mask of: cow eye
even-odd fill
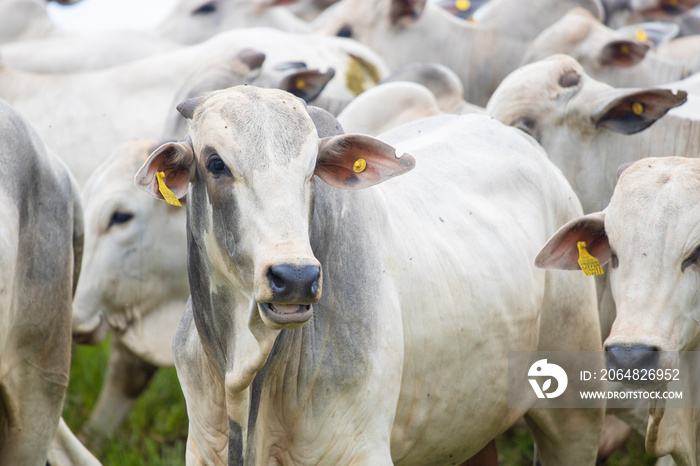
[[[700,247],[699,247],[684,261],[683,261],[681,269],[682,269],[682,272],[689,266],[697,264],[700,257]]]
[[[611,256],[610,261],[611,259],[611,264],[612,268],[617,268],[619,265],[619,260],[617,256],[614,252],[611,252]]]
[[[342,26],[341,28],[336,34],[337,37],[351,38],[352,36],[352,30],[351,26],[347,25]]]
[[[118,225],[127,223],[133,219],[134,215],[130,213],[125,212],[115,211],[112,216],[108,225],[108,229],[114,225]]]
[[[209,158],[207,166],[208,171],[215,175],[223,175],[232,176],[231,172],[225,164],[218,155],[214,155]]]
[[[204,4],[192,12],[193,15],[199,15],[210,14],[216,12],[217,8],[217,6],[216,2],[209,2]]]

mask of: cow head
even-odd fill
[[[569,56],[557,55],[522,67],[503,80],[491,98],[486,109],[488,114],[506,124],[517,127],[534,137],[545,149],[552,160],[562,171],[574,188],[587,212],[602,209],[612,193],[614,182],[614,171],[621,162],[630,160],[631,156],[618,161],[610,171],[606,160],[618,156],[615,144],[630,145],[630,140],[625,136],[647,129],[670,110],[686,101],[687,93],[660,89],[615,89],[588,76],[578,62]],[[618,149],[621,154],[630,150]]]
[[[587,11],[578,8],[569,12],[558,21],[542,32],[531,44],[523,59],[523,64],[531,63],[545,58],[555,54],[566,54],[574,58],[581,63],[588,73],[605,82],[611,82],[607,77],[616,72],[619,68],[632,67],[638,64],[645,58],[650,46],[646,40],[642,41],[623,32],[617,32],[604,25]]]
[[[698,203],[700,190],[700,160],[677,157],[643,159],[627,167],[621,167],[621,175],[609,205],[605,211],[574,219],[564,226],[553,236],[536,257],[537,267],[575,270],[579,268],[577,246],[578,241],[585,241],[588,251],[602,263],[609,262],[608,272],[617,314],[605,346],[614,364],[638,363],[665,370],[677,362],[664,352],[659,357],[653,354],[659,351],[676,351],[695,350],[700,340],[700,230],[700,208]]]
[[[133,185],[133,174],[145,161],[154,145],[153,141],[131,141],[118,147],[110,157],[96,169],[89,179],[84,189],[85,233],[85,246],[82,272],[75,295],[73,316],[74,338],[81,343],[89,339],[100,320],[109,323],[113,330],[124,336],[124,331],[143,336],[152,315],[170,312],[180,315],[189,294],[186,271],[185,212],[147,196]],[[160,323],[158,333],[167,333]],[[132,346],[134,352],[140,351]]]
[[[186,201],[188,207],[189,249],[198,248],[206,254],[213,282],[223,283],[254,303],[254,311],[266,326],[275,330],[300,326],[309,320],[322,291],[322,266],[314,256],[309,240],[315,193],[315,175],[333,187],[344,189],[358,189],[367,187],[409,170],[413,165],[412,156],[397,157],[394,148],[369,136],[345,134],[319,138],[317,131],[324,126],[314,122],[304,102],[288,93],[278,90],[241,86],[207,94],[202,98],[186,101],[177,108],[190,120],[187,141],[164,144],[152,154],[136,176],[136,184],[158,198],[164,198],[156,177],[159,172],[164,173],[164,182],[176,197]]]
[[[487,113],[506,124],[517,127],[531,135],[549,150],[559,138],[586,137],[590,140],[601,128],[624,134],[633,134],[647,128],[670,110],[686,101],[687,93],[658,89],[615,89],[588,76],[576,60],[566,55],[555,55],[538,62],[524,66],[510,74],[501,84],[488,103]],[[562,135],[561,128],[566,128],[570,135]]]

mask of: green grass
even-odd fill
[[[135,466],[139,465],[160,466],[173,466],[184,465],[187,425],[185,401],[174,369],[159,369],[147,388],[112,439],[106,440],[101,448],[93,453],[107,466]],[[73,431],[77,433],[88,418],[99,394],[106,370],[109,347],[109,341],[104,341],[98,347],[73,346],[73,357],[71,369],[71,378],[63,414],[64,418]]]
[[[173,466],[184,465],[187,425],[185,402],[174,369],[159,369],[148,387],[113,438],[108,440],[95,454],[106,466]],[[70,383],[63,413],[64,419],[76,434],[87,419],[97,399],[106,370],[109,342],[105,341],[97,347],[74,346]],[[497,439],[500,466],[532,466],[533,440],[527,429],[511,429]],[[624,449],[613,455],[606,464],[613,466],[652,466],[656,461],[645,453],[643,437],[635,434]]]

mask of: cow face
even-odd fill
[[[546,150],[550,158],[562,171],[574,188],[586,212],[603,209],[612,193],[615,169],[622,162],[643,157],[639,151],[632,153],[629,135],[645,130],[674,107],[686,102],[687,93],[658,89],[615,89],[586,75],[580,64],[569,56],[557,55],[520,68],[509,75],[500,85],[488,103],[487,113],[506,124],[517,127],[534,137]],[[648,143],[641,153],[651,155]],[[609,167],[609,160],[620,160]]]
[[[617,307],[617,315],[605,344],[606,350],[616,358],[631,362],[638,354],[641,363],[664,369],[674,364],[673,358],[665,356],[648,359],[655,351],[673,351],[694,350],[700,339],[700,209],[700,160],[676,157],[642,159],[623,171],[608,207],[605,211],[572,220],[555,234],[536,257],[536,266],[545,268],[578,270],[577,242],[585,241],[589,252],[603,263],[609,262],[608,272],[613,296]]]
[[[414,160],[409,156],[398,158],[393,148],[375,139],[359,135],[343,135],[319,139],[317,129],[303,101],[286,92],[249,86],[213,92],[200,99],[183,103],[178,109],[190,120],[188,141],[163,145],[155,151],[136,176],[136,183],[157,197],[164,197],[157,180],[159,172],[163,174],[164,182],[177,198],[184,199],[187,193],[189,233],[193,240],[189,248],[197,247],[206,252],[213,283],[224,283],[255,302],[262,321],[269,327],[275,329],[296,327],[308,321],[312,314],[312,305],[320,299],[322,289],[321,266],[310,247],[310,228],[313,212],[316,175],[332,186],[345,189],[357,189],[372,185],[412,168]]]
[[[550,152],[557,152],[553,149],[568,149],[573,138],[585,143],[596,137],[605,129],[624,134],[632,134],[646,129],[672,108],[685,102],[687,93],[656,89],[615,89],[588,76],[577,61],[565,55],[556,55],[523,67],[510,74],[501,84],[488,103],[487,113],[506,124],[517,127],[533,136]]]
[[[74,337],[83,343],[102,318],[106,320],[112,328],[121,333],[126,331],[134,324],[140,327],[141,319],[153,311],[176,302],[181,306],[189,294],[186,275],[185,234],[185,217],[184,212],[147,196],[133,185],[133,174],[143,163],[153,147],[153,141],[133,141],[121,145],[104,163],[99,166],[87,182],[84,192],[85,230],[85,246],[82,272],[74,300],[73,325]]]

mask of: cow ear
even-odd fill
[[[601,65],[617,67],[630,67],[635,65],[642,61],[650,48],[648,44],[639,42],[635,40],[623,39],[618,39],[607,43],[601,50],[598,55],[598,60]]]
[[[280,88],[289,92],[307,102],[314,100],[322,91],[330,80],[334,77],[335,73],[334,69],[330,68],[325,74],[317,70],[305,70],[292,73],[284,78],[280,86]]]
[[[319,149],[315,174],[328,184],[334,187],[342,189],[362,189],[382,182],[411,170],[415,165],[415,159],[409,154],[398,154],[392,146],[372,137],[360,134],[345,134],[328,138],[324,138],[319,141]]]
[[[404,26],[412,24],[418,21],[425,7],[426,0],[391,0],[390,15],[391,24],[395,25]]]
[[[546,269],[581,270],[578,261],[579,255],[578,242],[585,241],[587,251],[599,261],[601,265],[607,262],[611,256],[611,252],[604,226],[605,212],[598,212],[571,220],[557,231],[549,240],[536,256],[535,261],[536,267]]]
[[[135,175],[135,185],[157,198],[173,203],[173,199],[168,195],[169,191],[176,199],[183,200],[187,193],[191,170],[194,160],[194,153],[190,142],[169,142],[162,145],[153,152]],[[162,179],[162,184],[159,183],[159,172]]]
[[[680,32],[680,26],[676,23],[664,21],[651,21],[622,27],[616,30],[617,34],[627,37],[636,39],[640,42],[649,44],[656,47],[677,37]]]
[[[596,103],[600,108],[592,112],[592,119],[596,127],[600,127],[624,134],[634,134],[647,128],[673,108],[682,104],[687,101],[687,93],[683,91],[674,91],[662,89],[647,89],[645,90],[614,90],[611,94],[601,95],[601,99]]]

